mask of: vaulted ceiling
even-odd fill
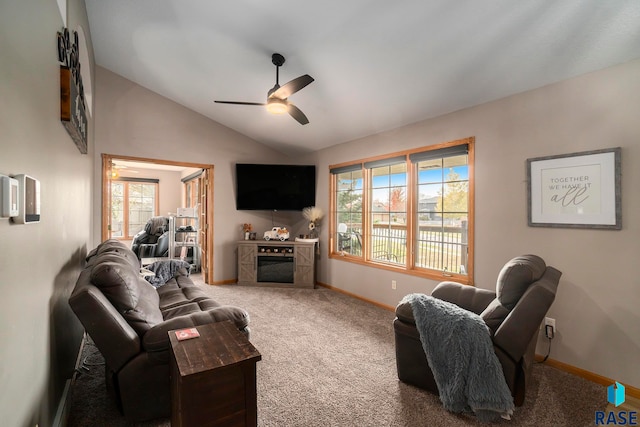
[[[286,0],[241,0],[227,1],[197,0],[86,0],[91,32],[97,64],[258,141],[290,155],[312,151],[518,93],[640,57],[640,1],[636,0],[411,0],[396,2],[381,0],[318,1]],[[264,102],[277,77],[270,57],[277,52],[287,59],[280,69],[280,84],[307,73],[316,80],[288,99],[305,113],[311,123],[303,126],[288,115],[271,115],[263,107],[216,104],[214,100]]]

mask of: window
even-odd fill
[[[364,163],[364,167],[368,173],[368,186],[370,195],[368,206],[368,226],[365,236],[369,243],[369,256],[371,260],[387,262],[397,264],[405,264],[407,233],[407,165],[406,156],[402,156]]]
[[[333,170],[335,185],[335,202],[336,210],[335,212],[336,232],[335,238],[338,252],[362,256],[362,230],[363,218],[362,214],[363,192],[363,173],[360,164]]]
[[[349,261],[366,263],[383,268],[402,269],[412,274],[435,278],[450,277],[470,284],[472,276],[473,184],[473,137],[462,140],[390,155],[386,157],[361,161],[330,168],[332,200],[331,229],[331,256]]]
[[[157,215],[158,207],[158,180],[139,180],[133,178],[129,179],[124,178],[119,180],[113,180],[111,183],[111,227],[110,232],[111,238],[132,239],[138,232],[142,230],[150,218]]]
[[[417,171],[417,209],[415,215],[416,233],[416,241],[414,265],[418,268],[423,268],[466,275],[468,265],[469,182],[469,165],[466,146],[457,146],[447,149],[422,152],[409,157]]]
[[[181,179],[184,185],[184,196],[185,201],[184,206],[188,208],[197,206],[199,202],[200,192],[200,177],[204,174],[202,169]]]

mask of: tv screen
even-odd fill
[[[236,209],[241,210],[262,210],[301,211],[304,207],[315,206],[315,165],[284,165],[262,164],[236,164]]]

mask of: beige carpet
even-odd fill
[[[246,308],[251,316],[252,342],[264,358],[257,364],[258,386],[258,417],[260,426],[469,426],[482,425],[471,414],[455,415],[444,410],[437,396],[399,382],[396,373],[392,323],[393,313],[353,298],[322,288],[313,290],[201,285],[211,296],[221,302]],[[527,426],[594,426],[594,411],[606,409],[606,388],[545,365],[537,364],[534,368],[534,380],[528,390],[524,406],[517,408],[511,421],[499,421],[498,425]],[[127,425],[106,395],[101,367],[96,367],[78,377],[72,391],[70,426]],[[144,426],[169,426],[168,420],[157,420]],[[102,357],[98,353],[89,357],[94,362]],[[88,346],[85,351],[87,355],[96,348]]]

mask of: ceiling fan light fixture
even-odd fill
[[[283,114],[287,113],[301,125],[309,124],[309,120],[301,110],[293,104],[288,102],[288,98],[314,81],[312,77],[307,74],[298,77],[288,82],[281,87],[279,83],[279,67],[283,65],[285,61],[284,57],[280,54],[274,53],[272,56],[272,62],[276,67],[276,81],[274,86],[268,91],[266,103],[230,101],[215,100],[216,103],[241,105],[260,106],[265,106],[268,112],[272,114]]]
[[[266,108],[269,113],[276,114],[282,114],[287,113],[289,109],[288,105],[286,101],[278,98],[268,98]]]

